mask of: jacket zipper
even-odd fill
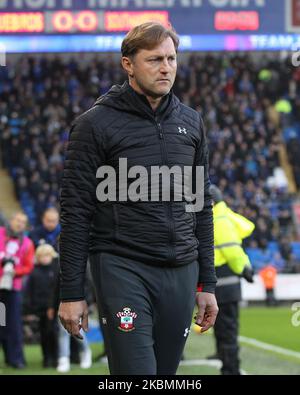
[[[174,241],[175,243],[175,229],[174,224],[173,213],[171,204],[171,200],[170,202],[163,202],[165,209],[168,221],[169,233],[170,247],[169,245],[170,256],[170,260],[171,262],[175,262],[176,257],[175,252]],[[167,165],[167,156],[166,145],[163,132],[163,129],[159,120],[155,116],[155,121],[157,129],[159,134],[159,138],[161,141],[161,145],[163,157],[163,164]]]

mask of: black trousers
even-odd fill
[[[39,319],[40,341],[42,350],[43,358],[43,362],[45,366],[56,366],[57,362],[58,352],[58,332],[57,321],[56,319],[50,320],[48,318],[46,312],[44,312],[39,314]]]
[[[214,331],[216,339],[217,353],[222,362],[221,374],[225,375],[239,375],[240,373],[239,367],[240,363],[239,358],[238,333],[239,329],[239,306],[237,301],[234,302],[218,303],[219,311],[214,327]]]
[[[187,265],[175,268],[158,267],[144,264],[144,263],[103,252],[90,256],[91,271],[96,290],[98,307],[100,312],[101,322],[105,345],[107,351],[110,373],[120,375],[142,375],[175,374],[178,367],[189,332],[195,300],[199,266],[197,261]]]

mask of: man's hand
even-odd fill
[[[253,279],[254,273],[254,271],[252,267],[247,265],[244,268],[243,272],[242,272],[241,276],[246,279],[246,281],[250,283],[254,283],[254,277]]]
[[[25,322],[30,322],[37,321],[38,319],[38,317],[36,315],[32,314],[26,314],[28,315],[24,315],[23,318]]]
[[[83,301],[67,302],[61,302],[59,308],[58,315],[62,324],[69,334],[83,340],[82,334],[81,336],[80,331],[81,327],[86,333],[88,330],[88,307],[86,301],[82,300]]]
[[[219,310],[218,308],[216,299],[214,294],[205,292],[197,292],[196,299],[196,303],[198,307],[198,311],[196,317],[196,324],[201,327],[201,333],[206,331],[214,325]]]

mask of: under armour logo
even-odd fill
[[[102,324],[105,325],[107,324],[107,319],[104,317],[102,317]]]
[[[184,133],[182,134],[187,134],[187,132],[186,128],[182,127],[179,127],[178,125],[178,131],[180,134]]]
[[[185,328],[184,335],[184,337],[187,337],[190,331],[190,329],[189,328]]]

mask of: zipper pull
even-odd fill
[[[161,125],[160,123],[156,124],[158,125],[159,132],[159,136],[161,140],[163,137]]]

